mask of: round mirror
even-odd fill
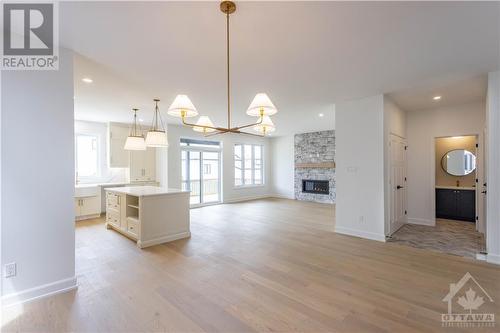
[[[455,176],[464,176],[469,174],[475,170],[476,166],[476,158],[474,154],[469,151],[460,149],[447,152],[443,157],[441,161],[442,168],[449,174]]]

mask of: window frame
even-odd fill
[[[75,132],[75,142],[74,149],[75,159],[74,157],[75,163],[75,179],[77,179],[79,183],[84,182],[84,183],[98,179],[102,176],[103,172],[101,162],[101,135],[96,133]],[[78,164],[78,137],[90,137],[95,138],[95,142],[96,148],[95,146],[96,162],[96,174],[88,176],[83,176],[79,175]]]
[[[234,188],[238,189],[243,188],[260,187],[265,186],[265,167],[264,152],[265,148],[263,144],[245,143],[235,143],[233,147],[233,172],[234,170],[233,184]],[[245,160],[248,159],[245,155],[245,146],[251,146],[251,159],[250,157],[251,164],[250,168],[251,172],[251,183],[247,184],[245,182],[245,170],[248,169],[245,164]],[[241,169],[239,170],[240,174],[241,184],[236,184],[236,173],[237,175],[236,166],[236,155],[235,151],[237,146],[241,146]],[[260,183],[256,184],[255,181],[255,174],[257,169],[255,167],[256,163],[255,152],[255,147],[260,147],[260,170],[261,176]]]

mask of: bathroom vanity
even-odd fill
[[[459,187],[436,186],[436,218],[450,219],[475,222],[475,213],[476,209],[475,204],[475,188]]]

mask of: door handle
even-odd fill
[[[404,188],[403,186],[397,185],[396,189],[399,189],[397,190]]]

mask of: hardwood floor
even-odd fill
[[[480,310],[500,316],[500,267],[470,259],[387,243],[365,240],[333,233],[334,206],[278,199],[268,199],[235,204],[212,206],[192,210],[191,238],[140,250],[133,242],[110,230],[106,230],[101,219],[78,222],[76,230],[76,268],[79,284],[78,290],[25,304],[21,306],[4,309],[2,331],[49,332],[76,331],[99,332],[131,332],[154,331],[181,332],[292,332],[434,332],[455,330],[441,327],[441,313],[447,313],[447,305],[442,300],[448,292],[450,283],[455,283],[469,271],[497,303],[486,302]],[[482,328],[477,331],[495,331],[495,328]],[[457,330],[473,332],[469,327]]]

